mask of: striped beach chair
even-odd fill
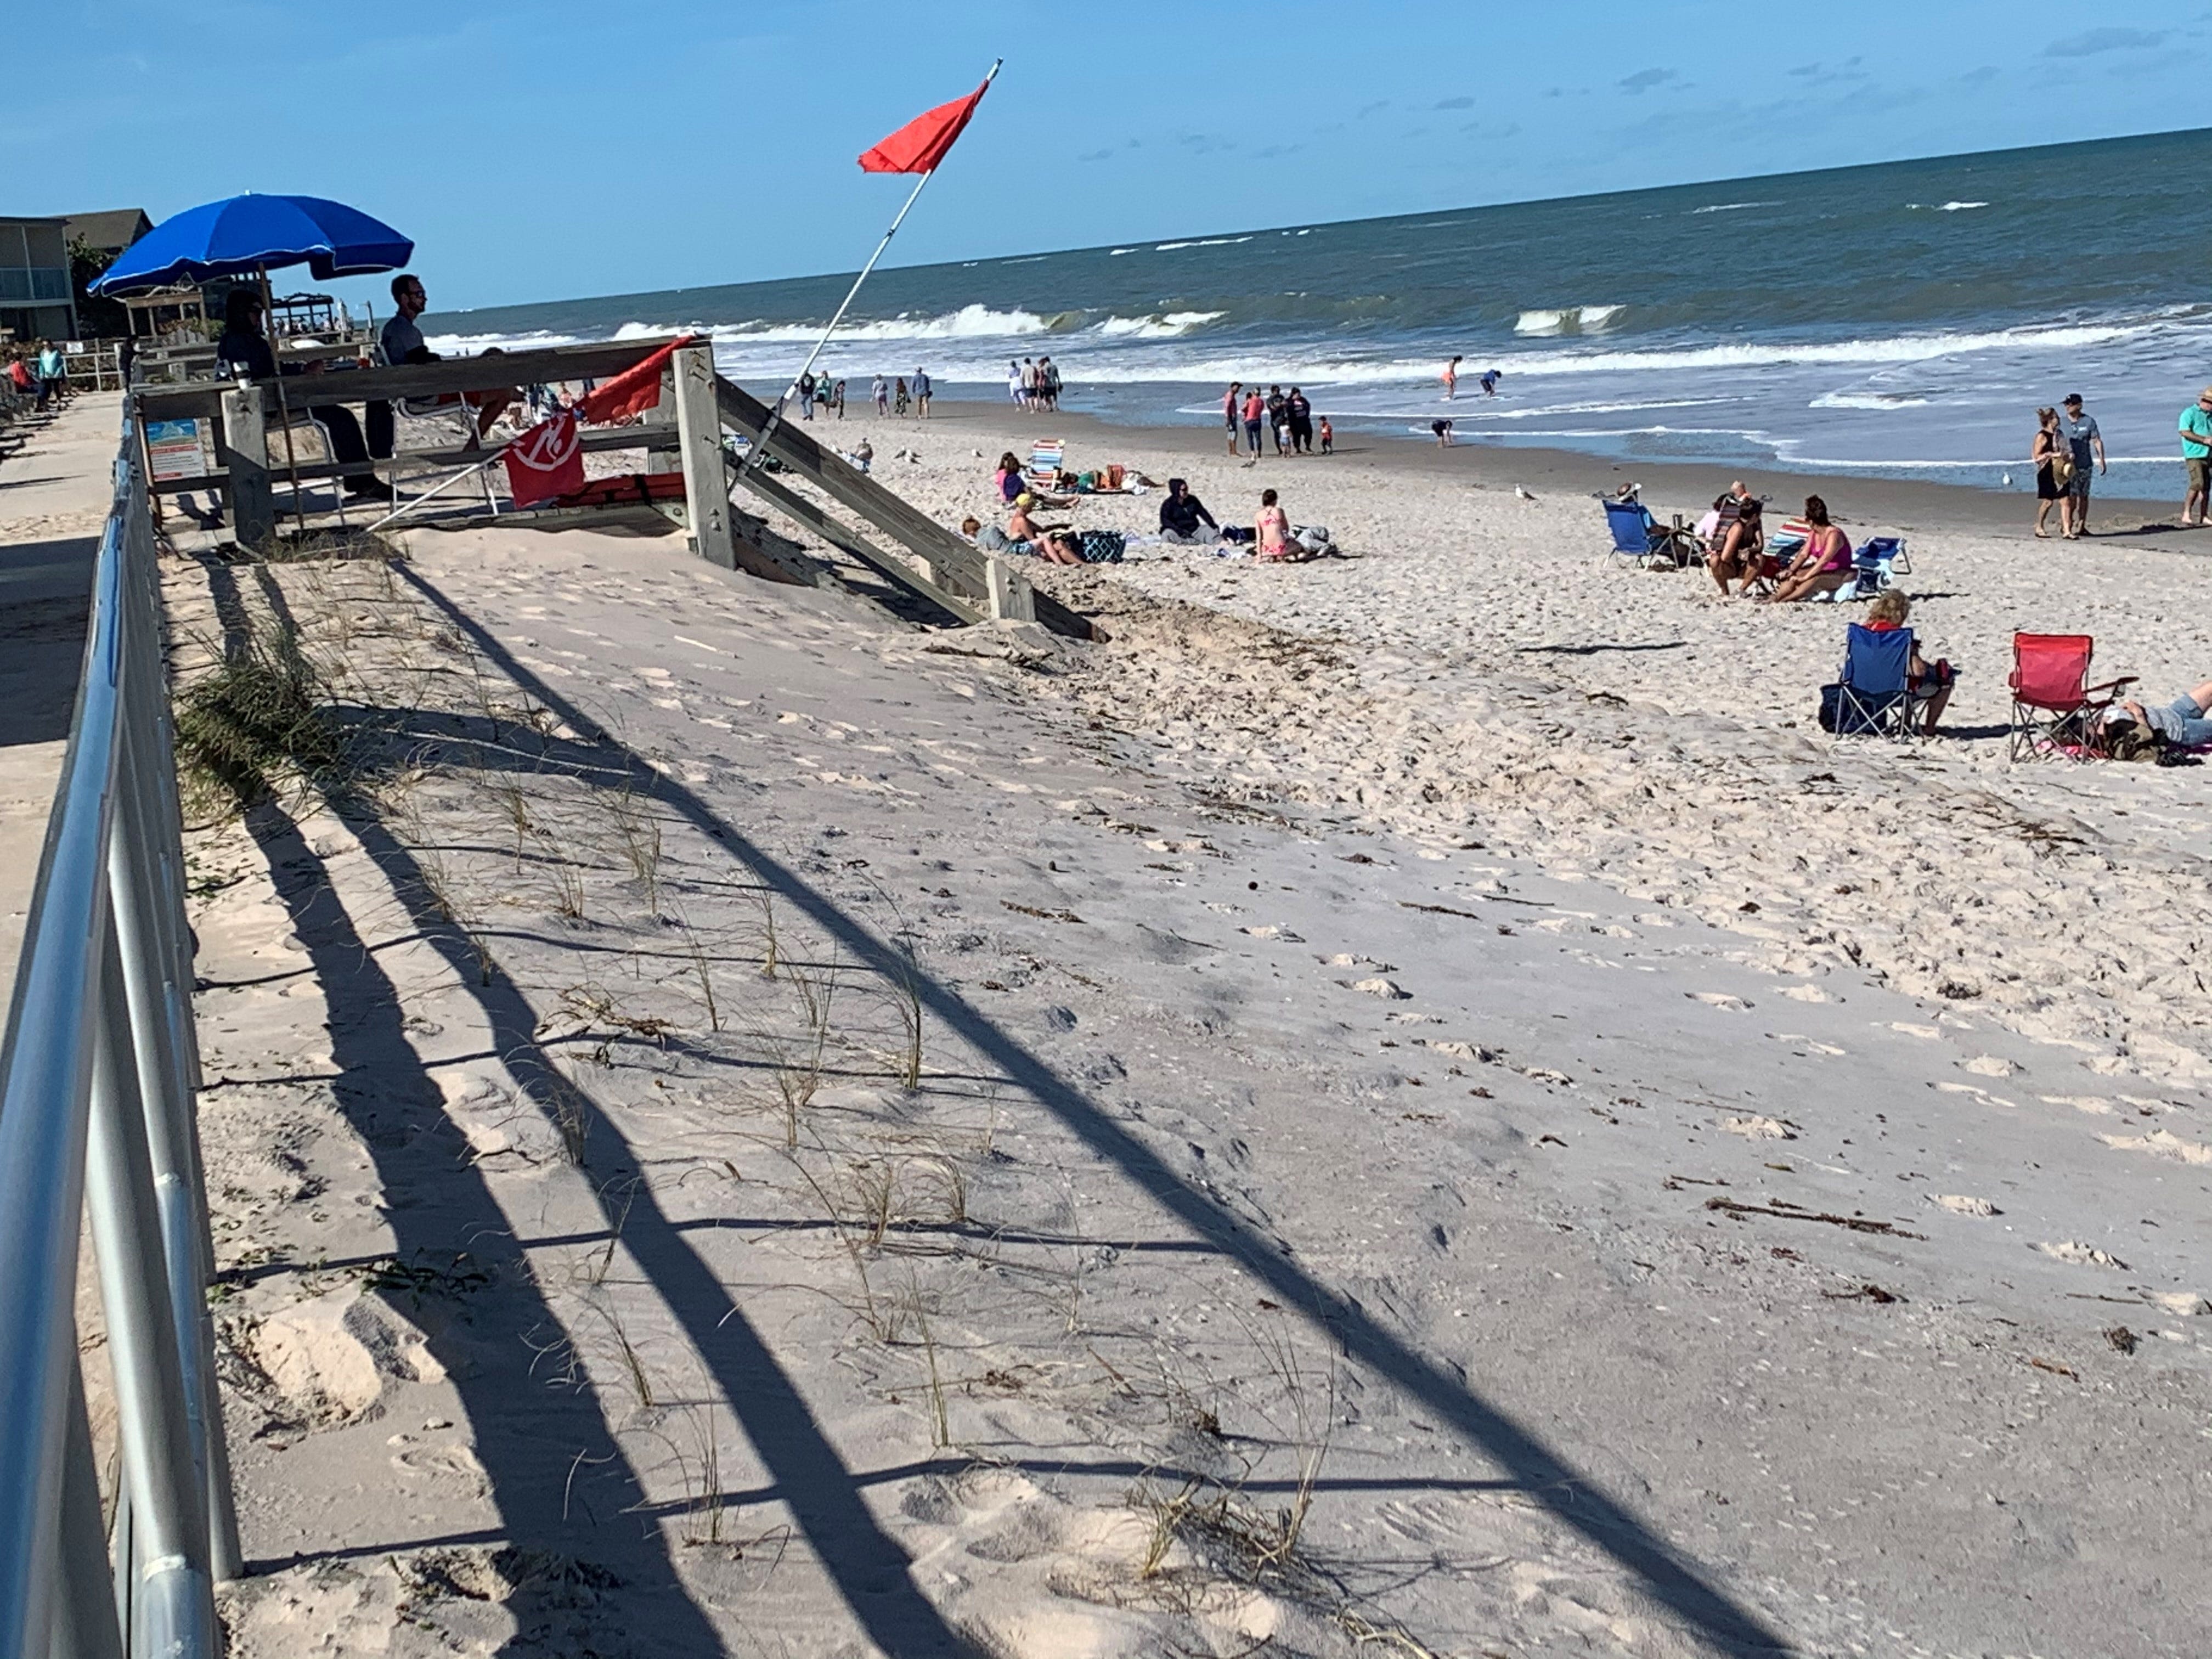
[[[1024,477],[1033,489],[1051,489],[1057,488],[1065,458],[1065,441],[1058,439],[1045,439],[1034,441],[1030,459],[1024,470]]]

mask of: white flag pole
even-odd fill
[[[741,472],[754,471],[765,453],[769,437],[777,429],[790,398],[794,395],[799,382],[810,373],[842,321],[860,289],[891,243],[921,192],[934,174],[934,168],[922,173],[905,202],[848,291],[803,366],[781,395],[763,425],[760,439],[752,446]],[[994,61],[986,76],[981,90],[988,90],[1003,65],[1003,58]]]

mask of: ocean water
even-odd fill
[[[1009,359],[1048,353],[1063,369],[1067,408],[1129,422],[1214,422],[1227,380],[1298,384],[1340,429],[1427,438],[1430,421],[1449,412],[1461,441],[1578,449],[1638,462],[1767,465],[2027,489],[2034,409],[2078,390],[2102,424],[2114,471],[2105,489],[2179,496],[2176,415],[2212,377],[2212,130],[1349,222],[1304,225],[878,271],[823,361],[860,398],[870,376],[927,370],[955,395],[1004,386]],[[441,313],[425,320],[443,350],[610,338],[685,325],[711,330],[725,373],[770,393],[795,373],[850,279],[847,275]],[[1446,410],[1437,373],[1450,355],[1465,356],[1459,398]],[[1484,368],[1503,372],[1496,398],[1473,385]]]

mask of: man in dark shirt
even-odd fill
[[[225,331],[217,342],[216,372],[222,379],[257,381],[277,379],[281,372],[273,351],[262,330],[262,295],[254,289],[241,285],[232,289],[225,303]],[[307,413],[327,432],[331,459],[342,464],[362,463],[371,459],[359,423],[351,410],[337,404],[319,404],[310,406]],[[372,473],[347,477],[343,482],[346,493],[357,496],[379,496],[384,489]]]
[[[1197,528],[1201,523],[1218,533],[1218,526],[1198,497],[1189,492],[1187,481],[1179,477],[1170,479],[1167,496],[1161,504],[1159,520],[1162,532],[1186,542],[1197,539]]]
[[[392,278],[390,289],[396,310],[380,331],[380,341],[386,366],[439,362],[442,357],[428,348],[416,321],[427,309],[427,293],[418,276],[404,273]],[[520,389],[508,386],[478,392],[442,394],[434,400],[440,404],[465,401],[476,413],[476,439],[485,437],[511,403],[520,401]]]

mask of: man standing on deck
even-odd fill
[[[2212,386],[2206,387],[2195,404],[2181,412],[2179,425],[2188,487],[2180,522],[2185,527],[2205,524],[2209,495],[2212,495]]]
[[[2063,400],[2062,428],[2070,445],[2073,468],[2062,511],[2063,537],[2070,540],[2087,535],[2087,520],[2091,488],[2091,466],[2093,457],[2100,471],[2108,472],[2105,447],[2097,420],[2085,413],[2081,394],[2069,394]]]

